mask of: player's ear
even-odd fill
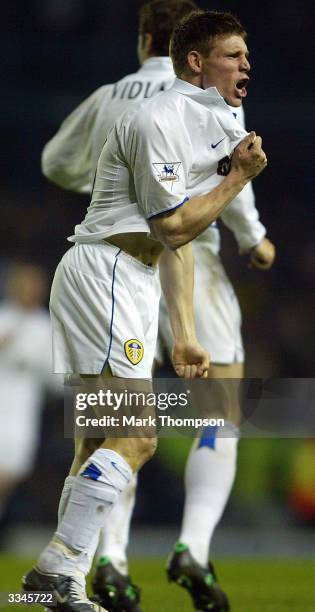
[[[143,36],[143,43],[144,49],[147,55],[148,56],[152,55],[154,51],[153,42],[153,37],[151,33],[145,33]]]
[[[202,57],[200,53],[198,51],[192,50],[187,55],[187,60],[188,68],[195,74],[200,74],[202,69]]]
[[[138,37],[138,41],[137,52],[139,61],[141,65],[147,59],[153,55],[154,55],[153,44],[153,36],[149,33],[139,33]]]

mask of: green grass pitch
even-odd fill
[[[233,612],[315,612],[315,560],[283,561],[259,560],[236,560],[218,561],[216,565],[220,577],[220,581],[229,595]],[[192,608],[188,594],[174,584],[168,584],[165,578],[164,568],[165,560],[150,560],[132,561],[130,569],[134,581],[142,587],[143,612],[192,612]],[[5,555],[0,556],[0,592],[20,592],[20,576],[32,565],[32,561]],[[20,612],[26,606],[10,604],[6,606],[2,594],[1,609],[5,612]],[[33,605],[30,609],[36,612],[44,608]]]

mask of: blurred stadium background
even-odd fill
[[[248,270],[246,259],[239,259],[233,239],[223,231],[223,258],[242,304],[248,377],[314,377],[314,291],[315,257],[313,183],[311,148],[315,137],[311,111],[312,85],[306,62],[309,52],[308,45],[313,35],[312,3],[289,0],[285,3],[268,0],[262,3],[233,1],[209,2],[200,0],[200,6],[229,10],[237,14],[248,29],[252,68],[252,79],[246,104],[247,127],[262,134],[269,161],[268,169],[254,184],[262,219],[278,251],[275,268],[266,275]],[[26,3],[12,0],[1,8],[0,41],[2,64],[2,87],[0,120],[2,151],[1,160],[0,293],[3,297],[6,272],[11,261],[21,257],[42,264],[51,279],[56,264],[67,246],[66,237],[83,214],[88,203],[85,197],[65,192],[48,183],[40,174],[40,151],[66,115],[91,92],[104,83],[111,82],[136,69],[137,11],[142,2],[137,0],[30,0]],[[303,557],[314,555],[315,495],[315,442],[310,440],[274,440],[246,440],[241,444],[238,476],[231,500],[215,539],[214,554],[232,557],[244,556]],[[65,473],[71,462],[72,442],[63,438],[62,401],[49,393],[45,400],[39,447],[34,471],[15,491],[1,521],[1,549],[14,555],[34,557],[54,524],[59,495]],[[134,556],[164,557],[176,537],[183,500],[182,472],[190,441],[164,440],[156,457],[143,471],[135,515],[131,551]]]

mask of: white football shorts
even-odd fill
[[[244,350],[241,332],[241,313],[237,297],[224,269],[219,256],[212,253],[205,244],[198,244],[198,240],[193,242],[195,263],[194,300],[195,321],[198,341],[209,352],[212,363],[225,365],[244,361]],[[160,342],[171,352],[173,345],[173,337],[163,295],[160,303],[159,326],[159,340],[157,345],[156,356],[157,361],[161,363],[161,349]]]
[[[158,270],[141,263],[118,248],[104,241],[87,244],[76,244],[66,252],[57,268],[52,286],[50,303],[53,337],[53,364],[55,373],[100,374],[108,364],[113,375],[118,377],[150,379],[155,349],[158,326],[158,314],[160,291]]]

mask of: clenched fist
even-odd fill
[[[269,270],[272,266],[274,262],[276,254],[275,246],[273,244],[268,238],[264,238],[258,245],[251,250],[250,255],[250,259],[249,268],[257,268],[261,270]]]
[[[235,148],[231,161],[231,170],[238,172],[247,183],[261,173],[267,165],[267,160],[266,155],[262,148],[262,140],[260,136],[256,136],[256,132],[250,132],[239,145]]]
[[[172,355],[172,363],[177,376],[185,378],[207,378],[209,366],[210,364],[209,355],[197,341],[176,342],[173,348]]]

